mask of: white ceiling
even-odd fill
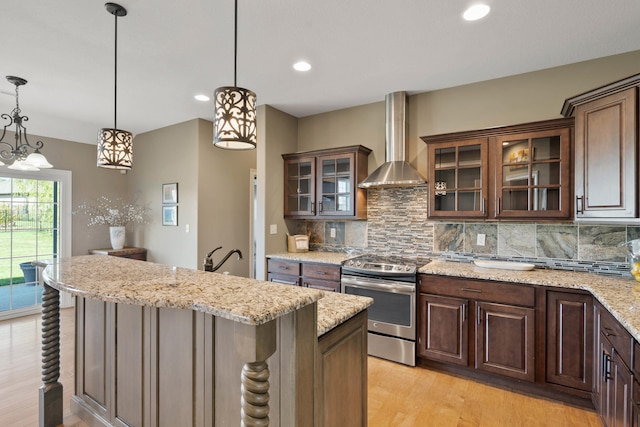
[[[465,23],[460,14],[475,0],[239,0],[238,37],[238,85],[256,91],[259,105],[267,104],[298,117],[384,100],[384,94],[403,89],[413,94],[537,70],[640,49],[640,0],[486,0],[493,10],[485,20]],[[103,0],[2,0],[0,34],[1,51],[0,76],[17,75],[30,81],[20,89],[20,108],[29,118],[28,133],[94,144],[98,128],[113,126],[114,17],[105,10]],[[121,0],[129,15],[118,19],[118,127],[136,134],[199,117],[212,120],[213,102],[203,103],[192,99],[198,93],[212,94],[216,87],[233,84],[233,0]],[[8,113],[14,106],[14,87],[2,78],[0,85],[0,113]],[[293,71],[292,63],[300,59],[307,59],[314,68],[305,74]]]

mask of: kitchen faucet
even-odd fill
[[[217,247],[208,253],[204,261],[203,266],[203,271],[215,272],[222,266],[233,253],[237,253],[238,257],[238,260],[242,259],[242,252],[238,249],[234,249],[228,252],[214,268],[211,257],[213,253],[222,248],[223,247]]]

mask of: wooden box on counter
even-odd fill
[[[104,255],[113,256],[138,260],[145,261],[147,260],[147,250],[144,248],[127,247],[118,250],[109,248],[99,249],[92,249],[88,252],[93,255]]]

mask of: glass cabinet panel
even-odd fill
[[[314,164],[312,159],[304,159],[299,161],[291,161],[286,164],[286,185],[285,210],[286,212],[304,215],[312,214],[314,209],[314,199],[313,195],[314,189]]]
[[[322,157],[320,174],[322,181],[319,189],[321,204],[319,207],[319,215],[349,215],[354,209],[352,202],[352,193],[354,190],[354,176],[353,172],[354,162],[352,155]]]
[[[567,214],[560,212],[567,209],[561,201],[564,191],[568,191],[566,180],[568,176],[568,155],[569,133],[565,128],[551,131],[535,132],[507,137],[497,138],[496,145],[501,152],[499,158],[502,162],[499,172],[502,177],[497,182],[501,187],[497,189],[499,198],[497,217],[526,216],[526,212],[532,212],[531,217],[541,216],[560,217]]]
[[[483,217],[487,186],[485,182],[487,147],[486,140],[470,140],[457,143],[448,143],[434,144],[431,151],[433,158],[433,174],[430,180],[430,203],[429,216],[453,217],[457,216],[472,217]]]

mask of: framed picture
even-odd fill
[[[162,226],[178,226],[178,206],[162,206]]]
[[[162,204],[173,204],[178,203],[178,183],[170,183],[162,185]]]

